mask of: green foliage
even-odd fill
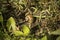
[[[18,30],[16,30],[16,24],[14,18],[13,17],[10,17],[7,22],[7,24],[6,24],[7,26],[6,26],[9,32],[13,32],[13,34],[15,34],[15,36],[27,36],[30,33],[30,29],[26,25],[23,26],[22,31],[18,31]],[[23,32],[22,32],[23,31]]]
[[[21,31],[15,31],[14,34],[16,36],[24,36],[24,33]]]
[[[0,40],[54,40],[52,39],[56,40],[60,40],[60,0],[0,0],[0,24],[1,22],[0,27]],[[33,27],[32,29],[29,29],[28,25],[25,25],[30,23],[26,22],[28,23],[24,22],[20,24],[19,22],[23,22],[21,21],[25,20],[25,15],[28,11],[28,13],[31,12],[29,13],[34,14],[32,15],[34,20],[33,19],[34,23],[32,23]],[[45,31],[45,29],[47,33],[43,32],[41,34],[41,31]],[[37,27],[38,24],[39,28],[35,28]],[[18,27],[19,30],[17,30]],[[42,29],[42,30],[39,29],[43,28]],[[37,33],[37,35],[34,34]],[[57,34],[58,37],[56,37]],[[2,23],[2,27],[1,25]],[[35,25],[36,23],[37,25]],[[51,35],[51,39],[50,37]],[[21,26],[23,27],[20,27]],[[43,34],[45,35],[42,35]],[[48,35],[50,36],[47,36]]]
[[[41,38],[41,40],[47,40],[47,36],[43,36],[45,37]]]
[[[31,40],[31,38],[27,38],[26,40]]]
[[[15,36],[28,36],[30,32],[30,29],[25,25],[23,26],[22,31],[14,31]],[[22,32],[23,31],[23,32]]]
[[[22,30],[24,34],[24,36],[27,36],[30,32],[30,28],[29,30],[28,26],[24,25],[22,29]]]
[[[16,31],[16,25],[15,21],[13,17],[10,17],[7,22],[6,26],[9,32],[12,30],[12,31]]]
[[[3,17],[1,11],[0,14],[0,22],[3,26]]]
[[[0,28],[0,40],[4,39],[3,38],[4,34],[1,30]]]
[[[56,40],[60,40],[60,36],[58,37],[57,38]]]
[[[6,32],[4,35],[4,40],[11,40],[11,38]]]
[[[51,34],[56,35],[60,35],[60,29],[58,29],[52,32],[51,33]]]

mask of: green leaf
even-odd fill
[[[34,9],[34,12],[32,13],[36,13],[38,9],[39,8],[32,7],[30,7]]]
[[[56,35],[60,35],[60,29],[56,29],[58,30],[51,32],[51,34]]]
[[[59,37],[55,40],[60,40],[60,35]]]
[[[23,31],[25,36],[27,36],[30,32],[30,28],[29,30],[28,26],[24,25],[22,28],[22,32]]]
[[[14,31],[14,35],[17,36],[24,36],[23,32],[19,31]]]
[[[10,17],[7,22],[7,25],[6,26],[8,30],[9,31],[13,30],[14,32],[16,29],[16,25],[15,21],[13,17]]]
[[[31,40],[31,38],[26,38],[26,40]]]
[[[37,38],[33,38],[33,40],[39,40]]]
[[[47,40],[47,36],[43,36],[45,37],[41,38],[41,40]]]
[[[10,34],[9,36],[7,33],[6,33],[4,33],[4,40],[11,40]]]
[[[1,11],[0,14],[0,23],[3,24],[3,17]]]
[[[19,3],[19,4],[23,4],[26,5],[27,4],[27,0],[20,0]]]
[[[25,37],[20,37],[20,39],[18,40],[26,40]]]

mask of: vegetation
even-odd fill
[[[0,40],[60,40],[60,0],[0,0]]]

